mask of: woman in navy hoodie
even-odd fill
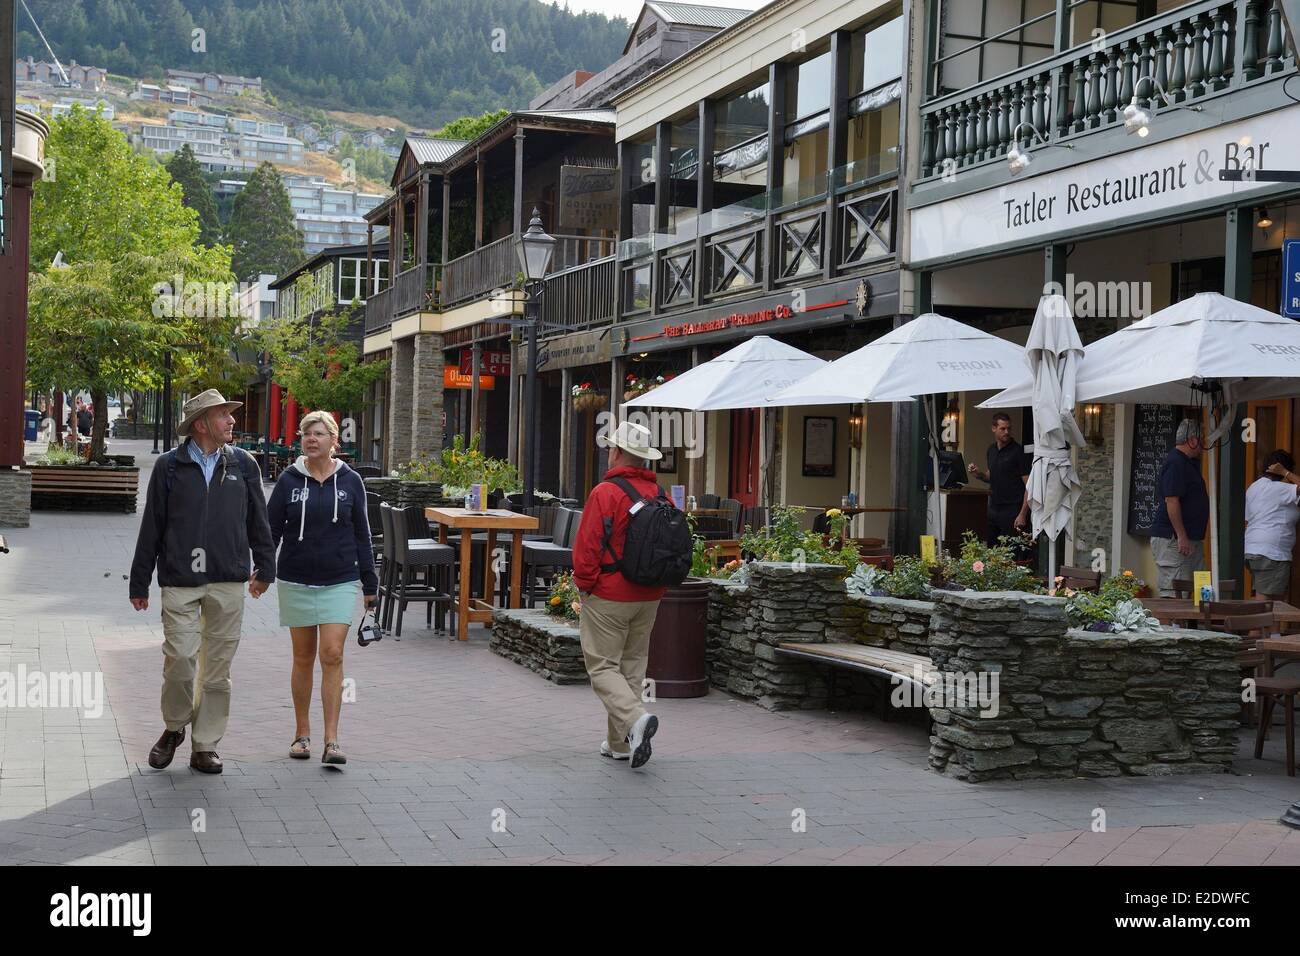
[[[330,413],[315,411],[303,417],[300,428],[303,455],[280,475],[268,504],[268,515],[282,573],[277,582],[280,624],[290,628],[293,643],[292,694],[297,725],[289,756],[304,759],[310,756],[309,712],[315,664],[318,654],[322,672],[321,700],[324,713],[323,764],[346,764],[346,757],[337,743],[343,679],[343,650],[359,596],[363,591],[365,607],[371,607],[378,592],[362,477],[332,455],[340,437],[337,424]]]

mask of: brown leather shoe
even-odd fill
[[[185,728],[178,731],[165,730],[151,750],[148,757],[148,763],[152,768],[161,770],[169,766],[173,759],[177,747],[185,738]]]
[[[216,751],[194,751],[191,756],[190,767],[202,773],[215,774],[222,774],[223,766],[222,762]]]

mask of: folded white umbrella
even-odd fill
[[[765,407],[770,398],[791,384],[826,366],[825,360],[766,336],[756,336],[715,358],[679,375],[650,391],[623,404],[628,407],[674,408],[701,411]]]
[[[1074,418],[1075,382],[1079,363],[1084,351],[1065,299],[1061,294],[1041,298],[1025,349],[1033,381],[1034,458],[1027,484],[1027,492],[1034,536],[1044,532],[1053,543],[1069,523],[1081,492],[1081,486],[1070,456],[1069,446],[1082,446],[1084,438]],[[1055,576],[1055,546],[1049,546],[1049,581]]]

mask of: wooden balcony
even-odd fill
[[[393,317],[392,287],[389,287],[369,297],[365,303],[365,334],[369,335],[384,331],[392,325]]]
[[[1002,160],[1014,142],[1027,147],[1033,134],[1025,126],[1017,137],[1017,126],[1031,123],[1048,143],[1123,127],[1123,111],[1137,91],[1137,104],[1157,112],[1167,108],[1157,96],[1155,83],[1178,104],[1191,104],[1263,82],[1296,69],[1286,47],[1285,29],[1278,0],[1204,0],[1105,35],[1104,46],[1081,45],[985,83],[931,100],[922,106],[922,179],[956,175],[967,168]]]
[[[822,194],[695,237],[639,251],[615,263],[622,286],[622,317],[671,312],[844,275],[894,260],[897,216],[897,186],[891,178],[882,185],[879,181],[835,186],[833,204]],[[827,253],[834,249],[834,261],[827,265]],[[826,242],[833,229],[834,243]]]
[[[545,279],[545,290],[541,300],[542,318],[545,323],[577,330],[609,324],[615,317],[615,258],[610,255],[562,271],[554,272]]]
[[[511,286],[520,270],[514,236],[506,236],[450,261],[443,266],[440,302],[444,309],[469,302],[500,288]]]

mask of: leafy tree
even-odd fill
[[[198,246],[198,214],[184,205],[182,188],[153,159],[136,153],[107,120],[75,107],[70,114],[53,122],[46,155],[54,161],[55,177],[37,184],[33,201],[31,311],[27,345],[29,377],[34,388],[84,388],[91,393],[94,410],[92,457],[103,456],[108,394],[157,387],[167,355],[181,372],[226,349],[239,319],[207,306],[220,300],[231,279],[228,248]],[[197,302],[175,314],[168,294],[178,286],[200,290]],[[61,251],[66,265],[53,269],[51,260]]]
[[[309,314],[300,317],[279,317],[258,330],[259,344],[266,352],[275,371],[275,379],[307,408],[340,412],[357,411],[364,407],[368,388],[386,375],[388,362],[363,362],[360,348],[349,336],[350,310],[336,310]],[[311,276],[303,275],[295,283],[296,299],[304,301],[312,294],[313,280]]]
[[[255,281],[260,273],[281,274],[290,270],[301,261],[304,255],[302,237],[295,224],[295,219],[289,197],[279,173],[270,162],[263,162],[254,172],[233,202],[226,238],[232,249],[232,268],[238,278],[245,281]]]
[[[220,240],[221,231],[216,201],[210,186],[203,176],[202,170],[190,146],[187,142],[167,162],[166,167],[173,180],[181,185],[184,196],[184,204],[197,212],[200,229],[199,242],[206,246],[216,245]]]
[[[477,116],[463,116],[448,123],[433,135],[437,138],[460,140],[473,140],[509,115],[510,109],[502,108],[494,111],[489,111]]]

